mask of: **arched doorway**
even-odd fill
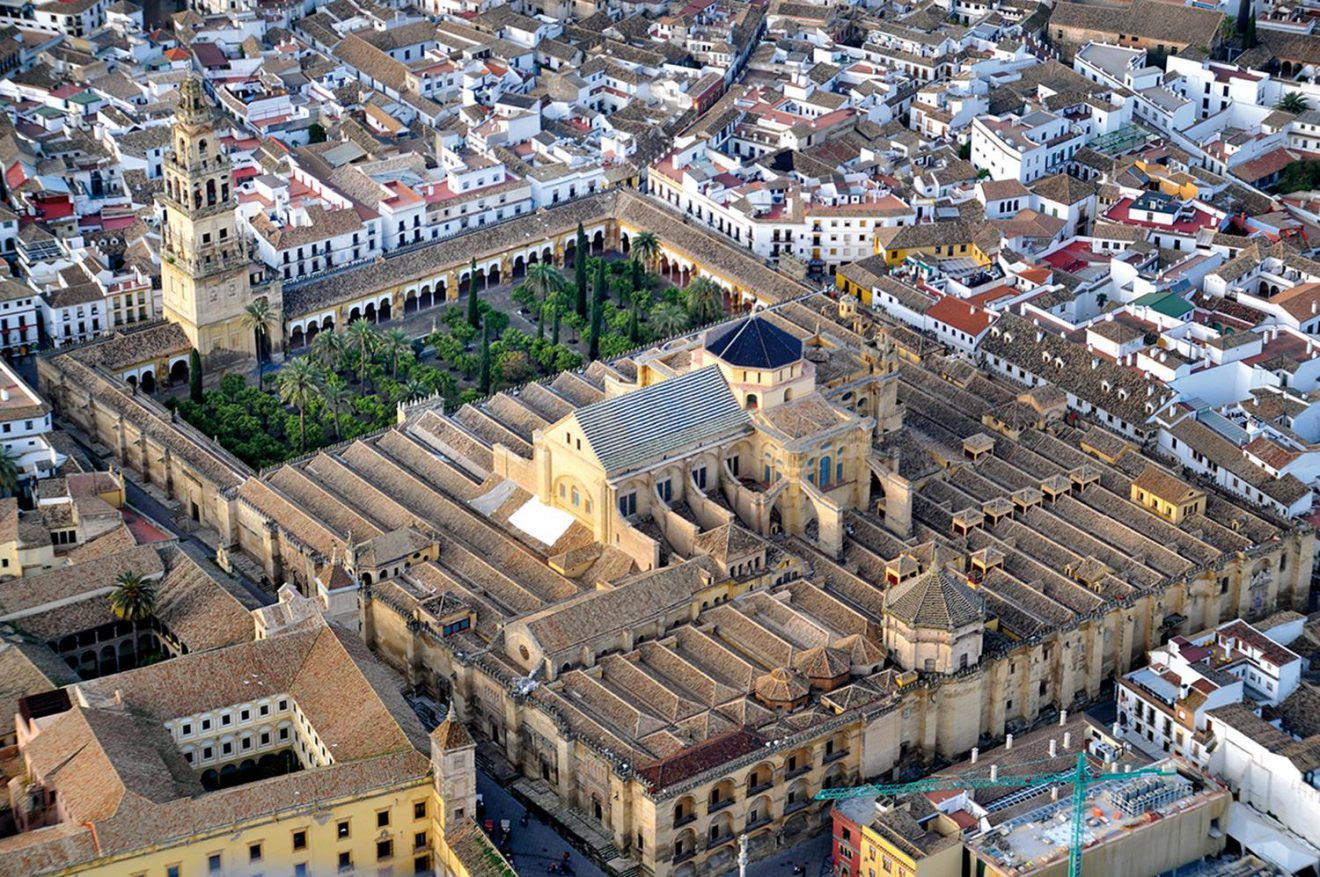
[[[501,280],[501,269],[499,265],[493,265],[488,269],[487,282],[487,286],[494,286],[499,284]]]
[[[626,233],[621,233],[620,239],[621,251],[626,257],[630,252],[630,236]]]
[[[377,321],[378,316],[377,313],[376,304],[373,302],[366,305],[364,311],[364,316],[366,320],[373,323]]]
[[[334,317],[328,316],[323,319],[321,327],[321,331],[333,331],[335,327]]]
[[[391,319],[392,307],[392,303],[388,298],[379,303],[378,321],[387,321]]]
[[[415,290],[409,290],[405,296],[404,307],[404,315],[406,316],[415,313],[419,308],[419,300]]]
[[[604,249],[604,234],[603,230],[597,230],[591,240],[591,253],[597,255],[603,253]]]
[[[526,264],[524,256],[520,255],[515,258],[512,269],[512,278],[515,280],[522,278],[525,274],[526,270]]]
[[[171,366],[169,371],[171,383],[182,383],[188,379],[189,369],[188,361],[184,359],[176,360]]]
[[[156,381],[153,371],[145,371],[142,376],[140,386],[145,393],[152,394],[156,388]]]
[[[358,306],[354,306],[350,311],[349,315],[348,322],[351,323],[361,318],[362,312]]]
[[[300,326],[294,328],[290,335],[289,344],[291,348],[296,349],[301,347],[307,342],[302,327]]]
[[[564,267],[568,268],[576,266],[576,240],[571,240],[564,246]]]
[[[314,321],[307,326],[305,338],[305,344],[309,346],[319,332],[319,327]]]

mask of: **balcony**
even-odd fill
[[[673,824],[675,828],[678,828],[691,823],[695,821],[697,817],[695,813],[690,813],[680,817],[676,817]]]
[[[828,764],[839,760],[849,754],[850,750],[846,749],[840,749],[833,752],[825,754],[822,760],[823,764]]]
[[[674,852],[673,861],[676,865],[687,861],[693,858],[696,854],[695,849]]]
[[[727,808],[734,803],[734,798],[727,798],[716,802],[712,802],[708,807],[708,813],[714,813]]]
[[[755,795],[770,789],[773,785],[773,780],[767,780],[767,781],[748,787],[748,795]]]
[[[784,809],[784,815],[786,816],[806,808],[810,802],[809,800],[801,800],[786,803]]]
[[[796,768],[790,769],[785,771],[785,779],[791,779],[805,774],[812,769],[812,765],[808,764],[804,764]]]
[[[747,823],[744,828],[744,833],[749,833],[763,826],[768,825],[772,821],[769,815],[766,815]]]
[[[709,840],[706,846],[706,850],[710,851],[735,841],[737,836],[733,834],[729,834],[713,839]]]

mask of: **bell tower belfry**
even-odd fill
[[[204,359],[221,351],[247,358],[256,357],[256,332],[244,323],[243,314],[253,300],[247,244],[239,234],[235,216],[236,201],[231,163],[218,140],[213,123],[214,107],[197,76],[188,76],[180,87],[180,100],[172,130],[172,148],[163,165],[164,189],[158,200],[162,210],[162,292],[165,318],[180,325]],[[267,330],[273,342],[282,335],[282,326],[271,325]],[[279,320],[280,295],[275,291],[274,320]]]

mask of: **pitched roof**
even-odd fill
[[[747,426],[751,419],[729,389],[718,366],[711,366],[614,398],[587,405],[576,412],[576,419],[597,457],[607,471],[613,471],[654,459],[682,448],[689,448],[713,438]]]
[[[802,358],[802,344],[800,340],[759,316],[753,316],[740,321],[712,340],[707,340],[706,349],[730,365],[758,369],[776,369]]]
[[[983,598],[946,569],[931,570],[895,587],[886,594],[885,613],[913,626],[928,627],[951,630],[981,621],[984,615]]]

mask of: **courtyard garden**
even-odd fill
[[[203,391],[200,362],[194,360],[189,396],[169,399],[166,404],[250,466],[259,469],[317,449],[395,425],[398,404],[439,396],[448,410],[507,388],[581,366],[595,358],[608,359],[718,319],[724,314],[721,287],[701,276],[684,289],[671,286],[653,272],[660,248],[653,234],[638,234],[629,259],[583,258],[564,272],[550,264],[534,264],[510,294],[523,328],[513,325],[512,315],[492,307],[477,290],[465,289],[462,301],[438,312],[434,331],[415,339],[401,328],[384,328],[360,318],[341,330],[319,333],[308,348],[262,376],[227,373],[213,390]],[[253,313],[249,324],[260,335],[276,322],[270,314]]]

